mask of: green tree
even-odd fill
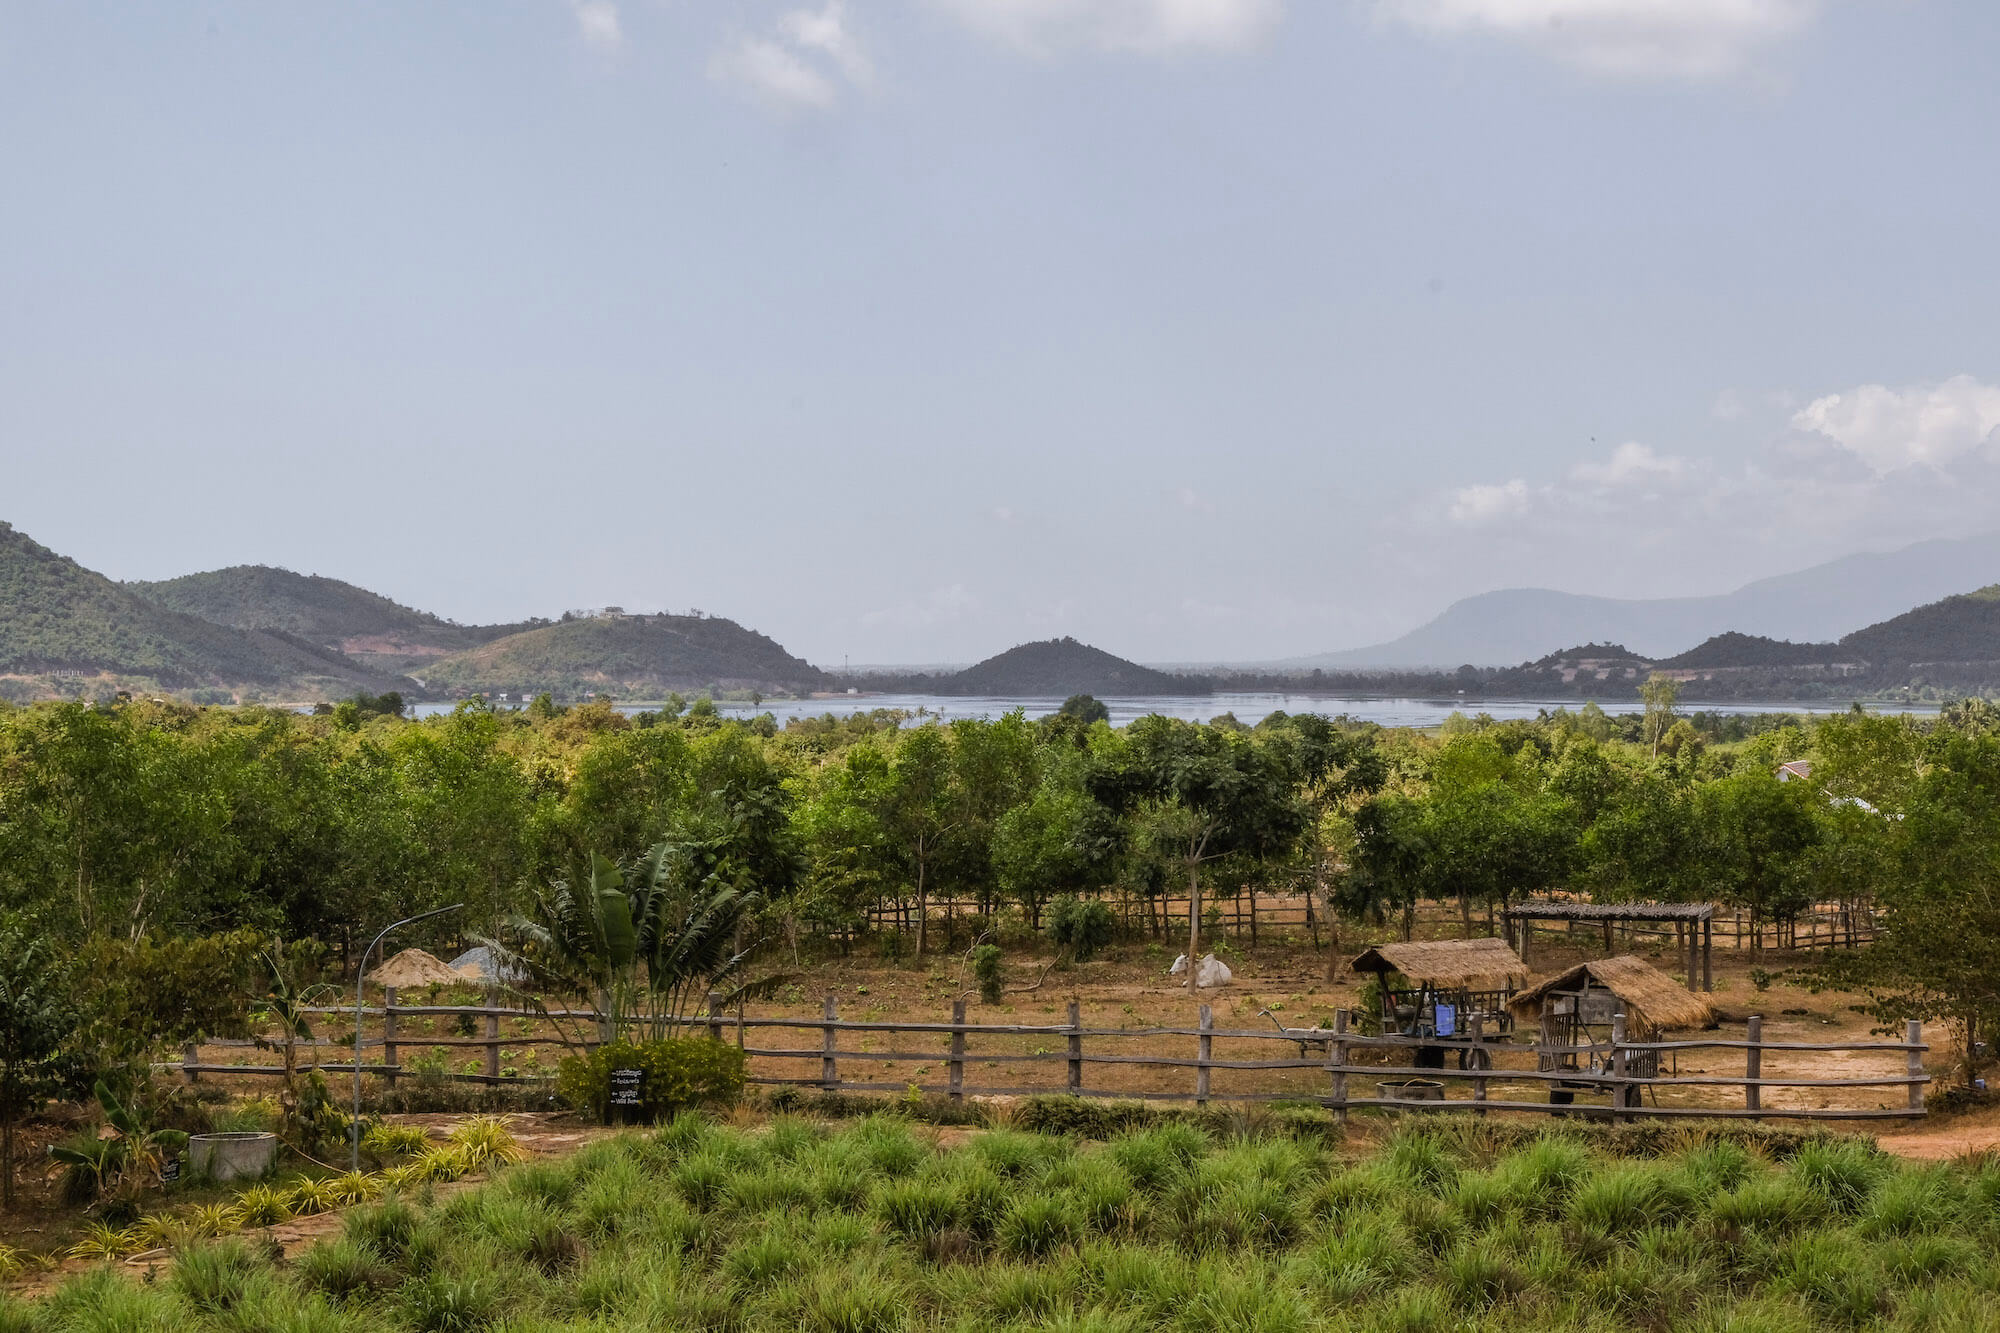
[[[1639,692],[1644,705],[1643,737],[1655,759],[1659,755],[1661,744],[1673,723],[1680,690],[1679,681],[1663,673],[1654,672],[1640,685]]]
[[[1134,847],[1176,868],[1184,878],[1189,896],[1187,986],[1193,987],[1200,942],[1202,867],[1227,857],[1276,858],[1291,852],[1308,818],[1280,755],[1243,732],[1228,732],[1156,715],[1138,719],[1126,731],[1122,745],[1101,757],[1091,779],[1093,791],[1105,805],[1128,815]]]
[[[64,1090],[74,1072],[63,1048],[77,1021],[63,969],[48,941],[12,926],[0,931],[0,1208],[12,1210],[14,1203],[16,1125]]]
[[[1970,738],[1953,734],[1933,753],[1931,766],[1910,792],[1903,819],[1878,821],[1883,838],[1894,840],[1889,873],[1874,876],[1876,901],[1883,911],[1880,934],[1869,948],[1834,952],[1815,972],[1820,983],[1867,987],[1870,1013],[1884,1022],[1943,1020],[1955,1031],[1961,1070],[1970,1078],[1979,1044],[2000,1038],[2000,886],[2000,734]]]

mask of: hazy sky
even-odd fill
[[[2000,525],[2000,4],[1911,0],[472,0],[450,3],[0,2],[0,518],[113,577],[140,579],[250,561],[339,576],[466,622],[605,604],[729,614],[820,663],[964,660],[1064,632],[1146,660],[1284,657],[1387,638],[1464,594],[1515,584],[1634,596],[1716,591],[1837,554]]]

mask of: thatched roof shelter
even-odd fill
[[[1668,1030],[1710,1027],[1716,1020],[1715,1010],[1705,995],[1687,990],[1680,982],[1635,956],[1627,955],[1583,962],[1539,982],[1511,998],[1508,1003],[1519,1021],[1536,1022],[1555,999],[1592,990],[1609,992],[1626,1018],[1628,1032],[1636,1039]]]
[[[401,989],[434,985],[448,986],[465,984],[467,978],[457,973],[436,957],[421,949],[411,948],[398,952],[366,977],[368,982],[381,987]]]
[[[1529,971],[1505,940],[1488,937],[1460,940],[1390,943],[1373,946],[1352,961],[1352,970],[1358,973],[1397,972],[1414,982],[1444,989],[1505,990],[1528,981]]]

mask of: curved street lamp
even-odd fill
[[[363,990],[369,957],[390,933],[406,925],[459,910],[465,906],[463,902],[428,911],[391,923],[378,934],[361,956],[357,977],[353,1063],[353,1100],[350,1127],[351,1169],[359,1172],[360,1113],[362,1069]]]

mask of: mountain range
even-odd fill
[[[1151,669],[1070,638],[1023,644],[966,668],[831,677],[764,634],[717,616],[624,613],[616,608],[499,625],[464,626],[337,579],[248,564],[155,582],[116,583],[0,522],[0,699],[101,694],[120,689],[170,691],[206,701],[315,700],[394,690],[420,697],[605,694],[629,699],[703,690],[801,694],[833,688],[1007,697],[1140,696],[1204,692],[1216,687],[1394,691],[1440,689],[1439,668],[1452,669],[1452,688],[1486,693],[1629,695],[1652,670],[1671,671],[1704,697],[1793,698],[1923,687],[1964,692],[1994,688],[2000,672],[2000,535],[1847,558],[1712,598],[1621,600],[1521,589],[1468,598],[1394,643],[1218,677]],[[1550,654],[1547,644],[1582,644]]]
[[[1498,590],[1462,599],[1422,626],[1389,642],[1273,664],[1282,668],[1454,668],[1461,665],[1498,666],[1532,662],[1562,644],[1620,643],[1641,657],[1657,659],[1731,630],[1782,640],[1828,642],[1922,604],[2000,580],[2000,532],[1967,539],[1927,541],[1891,552],[1851,555],[1789,574],[1758,580],[1728,593],[1703,597],[1628,599],[1591,596],[1538,588]]]

